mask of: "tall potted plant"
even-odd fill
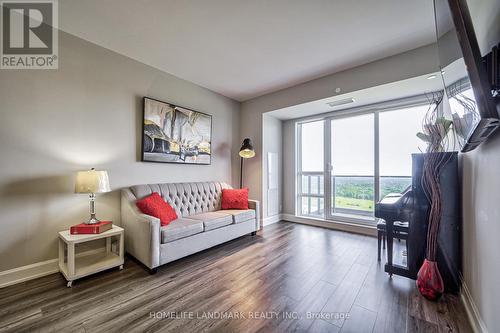
[[[442,106],[443,97],[443,93],[434,93],[430,98],[429,108],[423,120],[423,132],[417,133],[418,137],[427,143],[426,153],[424,154],[423,171],[421,182],[425,194],[430,205],[428,221],[426,257],[418,273],[416,284],[421,294],[429,300],[436,301],[444,293],[444,284],[436,261],[437,251],[437,243],[442,207],[442,201],[440,185],[440,176],[442,168],[446,165],[450,158],[451,154],[445,154],[450,148],[450,132],[453,128],[452,121],[445,118]],[[455,139],[451,140],[454,145]]]

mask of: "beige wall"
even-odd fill
[[[500,332],[500,290],[499,286],[500,272],[500,174],[500,132],[473,152],[461,155],[463,186],[463,253],[464,257],[463,268],[464,279],[486,327],[489,332]],[[500,42],[500,2],[496,0],[468,0],[470,10],[479,44],[483,54],[489,52],[492,46]]]
[[[0,271],[57,258],[56,233],[87,218],[88,203],[86,195],[73,194],[74,171],[94,167],[108,170],[113,193],[98,196],[97,209],[99,218],[119,222],[120,203],[117,189],[134,184],[147,183],[216,180],[237,183],[238,177],[239,103],[203,88],[62,32],[60,36],[60,70],[0,71]],[[140,162],[140,135],[143,95],[178,104],[213,115],[213,157],[211,166],[182,165]]]

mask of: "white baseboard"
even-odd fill
[[[30,280],[48,275],[59,272],[58,258],[48,260],[28,265],[27,265],[0,272],[0,288],[6,287],[12,285]],[[105,248],[98,248],[96,249],[86,250],[86,251],[76,254],[76,257],[79,257],[96,254],[105,251]]]
[[[366,235],[373,236],[377,236],[376,226],[371,226],[335,221],[327,221],[319,219],[301,217],[289,214],[282,214],[281,216],[283,220],[298,223],[315,226],[338,230],[361,234]]]
[[[462,282],[462,286],[460,295],[461,299],[466,311],[468,318],[474,332],[475,333],[488,333],[487,327],[481,317],[478,309],[466,284],[463,280]]]
[[[263,221],[263,226],[266,226],[271,224],[276,223],[282,220],[282,214],[278,214],[276,215],[264,218]]]
[[[58,263],[58,259],[53,259],[45,261],[36,263],[0,272],[0,288],[6,287],[15,284],[23,282],[40,277],[55,273],[59,271]]]

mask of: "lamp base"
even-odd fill
[[[91,216],[89,220],[83,223],[88,224],[96,224],[102,222],[96,218],[94,214],[93,216]]]
[[[87,224],[91,224],[89,225],[100,223],[101,221],[96,218],[95,207],[95,195],[94,193],[90,193],[89,195],[90,205],[90,219],[86,222],[83,223]]]

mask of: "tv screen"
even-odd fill
[[[434,0],[437,41],[442,80],[449,105],[454,126],[461,151],[466,152],[474,149],[490,135],[494,132],[499,125],[499,117],[491,92],[491,87],[488,80],[486,69],[483,63],[467,6],[466,0]]]

